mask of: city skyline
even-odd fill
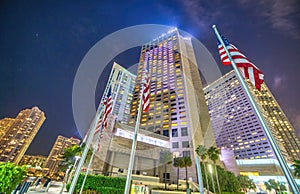
[[[213,55],[223,73],[228,72],[231,68],[222,67],[218,58],[215,37],[210,26],[215,23],[219,26],[220,31],[251,59],[265,74],[265,81],[296,130],[299,138],[300,122],[300,105],[296,102],[299,95],[297,84],[300,80],[297,74],[299,57],[297,53],[299,49],[299,29],[297,16],[293,16],[299,9],[299,5],[295,1],[289,2],[279,1],[273,5],[268,2],[261,3],[233,2],[224,5],[217,2],[208,3],[193,1],[170,1],[162,2],[154,1],[145,7],[143,2],[136,2],[132,5],[118,1],[102,3],[95,2],[70,4],[64,1],[54,4],[29,1],[25,3],[7,1],[0,4],[0,20],[2,28],[0,35],[0,70],[2,74],[0,89],[2,94],[0,98],[1,106],[0,119],[7,117],[15,117],[19,111],[32,106],[37,106],[44,111],[47,118],[29,149],[29,153],[47,155],[58,134],[69,137],[74,136],[79,137],[73,118],[71,104],[72,86],[75,74],[80,62],[89,49],[98,41],[105,36],[117,30],[130,26],[140,24],[155,23],[174,26],[189,32],[201,40]],[[117,60],[120,64],[131,65],[138,62],[138,55],[130,54],[118,56]],[[95,107],[98,105],[104,85],[99,84],[95,99]],[[108,77],[109,70],[104,72],[100,79],[106,81]],[[260,10],[265,8],[265,15],[259,14]],[[160,13],[151,14],[154,10]],[[141,7],[137,11],[136,7]],[[141,15],[145,17],[136,17]]]

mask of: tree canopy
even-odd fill
[[[219,151],[216,147],[212,146],[213,147],[210,147],[207,151],[208,156],[210,160],[212,160],[215,164],[216,160],[218,160],[219,156]]]
[[[0,193],[10,193],[15,189],[18,184],[22,182],[22,181],[25,177],[26,176],[27,168],[26,166],[19,166],[9,162],[1,162],[0,165]]]
[[[205,160],[207,155],[207,150],[208,152],[207,148],[203,145],[198,145],[195,151],[196,151],[197,155],[202,159],[200,160]]]
[[[267,180],[269,181],[264,183],[266,187],[267,190],[271,191],[273,189],[277,192],[275,193],[279,193],[282,192],[286,190],[286,186],[282,183],[278,182],[273,179],[269,179],[271,180]]]

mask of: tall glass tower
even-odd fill
[[[194,151],[196,146],[200,144],[212,145],[215,138],[203,138],[206,133],[210,130],[209,123],[210,121],[207,106],[205,102],[203,90],[199,72],[197,66],[192,43],[191,38],[181,36],[177,29],[172,29],[167,33],[162,35],[150,42],[142,46],[140,56],[136,82],[130,114],[129,124],[134,125],[136,120],[139,102],[139,97],[141,90],[141,81],[144,68],[147,68],[151,79],[151,85],[150,108],[147,113],[142,113],[140,128],[144,129],[148,131],[169,137],[171,151],[175,157],[184,156],[190,156],[194,165],[188,168],[190,177],[193,181],[197,180],[195,165],[194,161],[195,155]],[[176,174],[171,172],[170,179],[176,179]],[[185,178],[185,174],[183,170],[180,178]]]

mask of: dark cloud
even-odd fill
[[[244,0],[242,1],[238,1],[242,6],[252,7],[256,14],[265,18],[267,22],[266,24],[270,25],[274,29],[284,34],[296,39],[300,39],[300,32],[299,34],[300,26],[299,22],[300,20],[300,8],[298,0],[272,0],[256,1],[252,1]]]

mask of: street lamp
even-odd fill
[[[213,189],[214,193],[216,193],[215,188],[213,176],[213,169],[211,164],[208,164],[208,169],[211,176]]]

